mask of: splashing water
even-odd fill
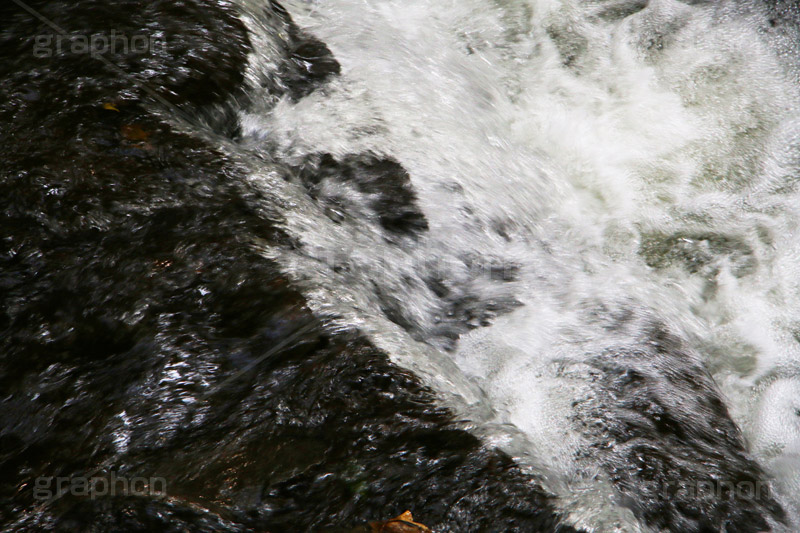
[[[535,0],[379,1],[338,0],[287,4],[297,24],[326,42],[342,67],[342,76],[301,100],[272,100],[258,85],[259,72],[269,69],[269,38],[252,15],[250,31],[263,37],[250,61],[252,106],[241,115],[242,145],[295,168],[296,179],[284,183],[268,164],[253,165],[251,180],[285,202],[288,230],[302,245],[275,258],[302,285],[319,315],[328,317],[330,328],[360,329],[401,365],[417,372],[487,440],[511,453],[557,495],[575,525],[598,531],[644,528],[615,496],[614,485],[627,456],[598,451],[599,443],[615,450],[616,401],[626,391],[605,380],[607,363],[650,379],[664,410],[685,424],[710,415],[670,378],[670,370],[711,374],[735,423],[742,427],[752,454],[771,476],[792,522],[799,515],[789,502],[800,501],[800,418],[797,377],[800,363],[800,243],[797,180],[800,175],[800,114],[795,35],[772,28],[765,8],[735,3]],[[354,179],[323,178],[309,187],[303,169],[328,165],[378,168],[388,174],[407,172],[413,194],[404,221],[414,220],[413,231],[393,231],[380,212],[382,192]],[[613,429],[587,430],[585,422],[599,417]],[[242,3],[251,14],[260,3]]]

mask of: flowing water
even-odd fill
[[[618,367],[648,374],[665,408],[683,423],[708,416],[655,368],[684,365],[650,349],[654,323],[678,340],[686,357],[707,367],[755,455],[774,476],[787,501],[800,501],[800,382],[798,378],[798,202],[796,185],[800,161],[800,119],[796,34],[771,32],[767,14],[756,5],[689,3],[668,0],[647,2],[329,2],[295,5],[297,20],[326,43],[342,66],[342,75],[324,91],[295,104],[283,100],[269,114],[247,113],[243,116],[245,144],[293,159],[324,150],[337,158],[365,151],[391,156],[407,169],[429,228],[419,236],[388,239],[358,193],[332,179],[322,183],[316,205],[306,205],[301,189],[287,227],[306,244],[303,253],[280,256],[281,265],[304,284],[318,313],[329,315],[341,328],[360,327],[399,364],[419,372],[439,392],[455,402],[480,433],[547,476],[549,487],[575,512],[578,525],[605,528],[629,518],[610,505],[602,454],[580,455],[598,437],[574,423],[584,410],[614,408],[597,388],[598,359],[630,353]],[[337,199],[343,219],[327,217],[318,206]],[[449,335],[461,320],[475,328],[452,344]],[[270,189],[269,176],[256,171],[253,178]],[[469,310],[454,308],[452,300],[467,299]]]
[[[327,335],[364,338],[398,367],[412,373],[455,418],[457,427],[511,458],[567,526],[593,531],[791,531],[800,528],[800,192],[800,29],[792,6],[744,2],[493,0],[340,0],[275,3],[241,0],[233,6],[250,38],[241,81],[224,105],[192,116],[209,128],[174,117],[164,119],[207,142],[243,170],[231,178],[251,192],[251,208],[272,219],[291,246],[260,237],[248,243],[295,287]],[[328,47],[303,64],[315,86],[294,85],[278,60],[287,34],[310,35]],[[162,419],[183,416],[178,399],[162,398]],[[128,453],[124,430],[115,429],[118,453]],[[195,365],[191,347],[175,348],[187,352],[181,365]],[[483,525],[462,530],[507,530]],[[444,519],[442,530],[461,530]],[[215,124],[234,123],[230,134]]]

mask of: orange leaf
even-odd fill
[[[431,533],[430,529],[424,525],[413,521],[413,517],[410,511],[409,510],[394,518],[384,522],[374,522],[370,523],[373,533]]]
[[[132,141],[145,141],[151,135],[139,126],[134,124],[128,125],[126,124],[121,127],[121,132],[125,139]]]

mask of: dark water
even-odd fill
[[[147,53],[108,53],[103,60],[65,48],[46,57],[35,57],[36,36],[58,34],[53,27],[12,1],[0,7],[0,234],[0,480],[0,522],[4,531],[351,531],[411,509],[416,519],[440,531],[564,531],[546,493],[504,454],[485,448],[434,401],[434,394],[358,335],[327,332],[306,307],[302,296],[254,246],[295,247],[277,227],[281,211],[245,185],[244,170],[217,148],[237,135],[230,102],[242,103],[241,84],[249,39],[233,8],[225,2],[196,1],[46,2],[30,0],[27,5],[70,35],[119,33],[163,36],[166,46]],[[284,30],[285,44],[276,74],[263,84],[278,97],[303,98],[339,68],[325,46],[297,30],[279,4],[266,5],[265,16]],[[164,479],[167,494],[118,493],[102,497],[70,489],[58,498],[55,478],[107,478]],[[385,201],[386,225],[400,231],[415,231],[425,222],[405,206],[410,199],[395,206]],[[392,162],[362,162],[394,171]],[[408,195],[399,181],[393,190],[401,199]]]

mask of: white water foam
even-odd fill
[[[265,169],[252,179],[287,198],[287,229],[304,244],[302,253],[277,257],[305,288],[314,307],[337,327],[361,329],[399,364],[418,372],[489,441],[507,450],[539,475],[577,525],[599,531],[636,531],[642,528],[629,512],[613,504],[611,487],[599,467],[575,455],[586,443],[571,422],[573,399],[591,396],[586,356],[609,347],[635,347],[640,341],[635,325],[656,318],[687,343],[709,368],[757,457],[774,477],[785,502],[800,501],[800,414],[797,410],[800,324],[800,200],[796,186],[800,172],[800,96],[789,38],[769,33],[763,13],[740,4],[691,5],[673,0],[638,2],[530,0],[384,0],[287,3],[297,24],[324,40],[342,66],[342,76],[297,103],[286,99],[242,117],[247,143],[289,161],[323,151],[338,157],[366,151],[393,157],[407,169],[430,228],[418,239],[386,240],[378,225],[357,215],[336,225],[295,187],[278,182]],[[484,299],[514,297],[524,305],[461,337],[455,352],[444,351],[432,332],[443,319],[423,276],[432,272]],[[401,302],[406,315],[431,337],[417,340],[381,313],[379,293]],[[473,274],[470,257],[514,268],[515,281],[502,282]],[[608,324],[627,313],[634,327],[613,329]],[[339,256],[346,257],[348,269],[332,268]],[[358,205],[355,191],[337,190]]]

